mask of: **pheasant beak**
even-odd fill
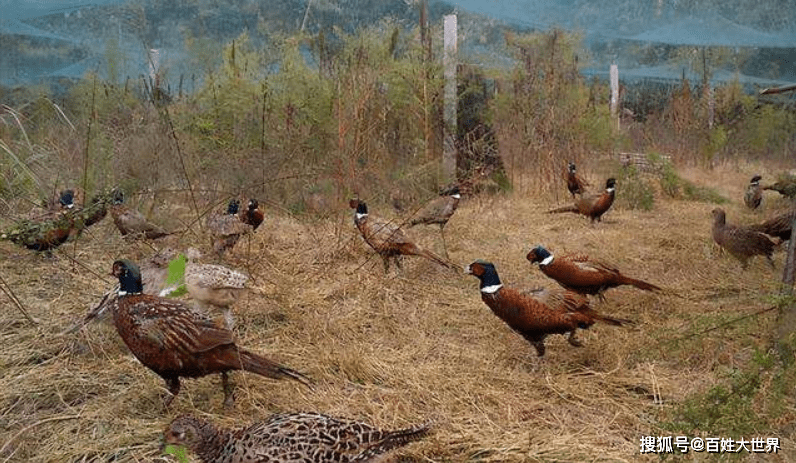
[[[468,266],[464,267],[464,273],[467,274],[471,274],[473,273],[471,267],[471,265],[466,265]]]

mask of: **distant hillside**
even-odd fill
[[[419,22],[419,0],[388,1],[372,0],[279,0],[264,2],[248,0],[179,0],[161,3],[151,0],[98,0],[87,4],[74,1],[59,2],[57,9],[32,1],[0,2],[12,11],[0,24],[0,36],[4,42],[4,52],[0,58],[0,84],[11,86],[61,78],[76,79],[93,70],[106,78],[135,78],[149,73],[148,49],[158,49],[158,67],[167,79],[191,75],[194,80],[218,63],[221,47],[247,30],[253,43],[266,48],[271,38],[303,30],[313,35],[321,31],[332,38],[335,31],[351,32],[389,17],[409,29]],[[708,64],[717,68],[714,77],[727,80],[738,73],[743,83],[767,85],[796,80],[796,10],[784,0],[679,1],[539,0],[502,1],[454,0],[452,2],[430,1],[429,19],[438,30],[443,15],[459,12],[460,52],[465,62],[491,66],[512,64],[504,51],[504,32],[508,29],[527,31],[557,27],[580,32],[587,48],[581,63],[591,74],[604,75],[610,62],[619,62],[623,77],[666,80],[679,78],[686,64],[672,64],[672,56],[678,56],[677,47],[742,47],[739,58],[725,62],[714,61]]]

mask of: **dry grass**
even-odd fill
[[[653,212],[611,210],[596,227],[576,215],[547,215],[543,212],[555,204],[550,198],[516,194],[508,197],[483,197],[465,200],[445,231],[451,258],[464,266],[479,257],[495,262],[504,281],[529,287],[553,284],[523,258],[529,247],[540,242],[555,251],[581,251],[609,260],[628,273],[666,287],[664,295],[623,288],[609,291],[599,310],[638,322],[628,329],[597,325],[581,336],[586,346],[576,350],[558,335],[548,339],[548,354],[540,361],[529,344],[500,322],[480,300],[476,278],[451,272],[419,259],[405,259],[404,272],[384,275],[381,264],[356,234],[347,209],[327,221],[308,223],[274,212],[250,240],[239,243],[231,263],[252,273],[255,289],[236,307],[239,343],[308,373],[318,381],[317,391],[308,391],[292,382],[275,382],[248,374],[234,374],[238,396],[234,410],[223,410],[218,377],[187,380],[171,410],[163,410],[164,382],[133,359],[109,323],[94,323],[71,335],[58,334],[80,317],[110,285],[109,266],[116,257],[141,257],[153,252],[145,245],[122,242],[109,219],[50,259],[0,242],[0,273],[39,325],[31,326],[2,293],[0,373],[0,462],[158,461],[161,432],[173,416],[187,412],[205,415],[226,426],[239,426],[276,412],[305,410],[362,419],[380,426],[393,428],[433,419],[436,431],[429,439],[402,450],[402,461],[639,461],[639,437],[671,434],[659,428],[659,419],[686,396],[718,383],[723,368],[744,366],[756,346],[765,348],[774,315],[760,315],[753,322],[700,333],[714,324],[766,308],[763,296],[776,290],[779,275],[758,259],[743,274],[737,261],[718,253],[709,236],[711,204],[658,200]],[[688,179],[722,188],[733,203],[727,206],[729,221],[748,222],[766,213],[744,211],[740,198],[751,171],[732,165],[710,175],[687,171]],[[436,227],[418,228],[409,231],[424,246],[442,250]],[[793,436],[774,431],[762,437],[780,436],[784,451],[766,461],[794,459]],[[374,213],[387,215],[387,207],[373,207]],[[195,244],[195,235],[181,245]],[[763,207],[773,207],[770,195]]]

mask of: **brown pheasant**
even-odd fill
[[[185,254],[187,259],[184,278],[187,291],[199,309],[205,311],[216,308],[222,311],[226,327],[230,329],[234,326],[234,319],[230,308],[233,303],[237,301],[246,290],[245,285],[249,277],[242,273],[217,264],[205,264],[197,261],[201,256],[199,251],[194,248],[189,248]]]
[[[615,267],[596,260],[592,260],[585,254],[571,254],[558,257],[554,257],[548,250],[541,246],[537,246],[528,253],[526,257],[531,263],[538,263],[541,271],[547,276],[553,279],[563,287],[581,294],[598,295],[602,296],[602,292],[608,289],[622,285],[631,285],[643,290],[651,291],[660,290],[659,287],[647,282],[625,276]]]
[[[613,204],[615,196],[615,188],[616,182],[614,178],[609,178],[606,182],[606,188],[602,193],[588,196],[582,196],[576,200],[574,205],[555,209],[547,211],[550,213],[555,213],[572,212],[581,214],[590,218],[592,223],[595,221],[601,221],[601,217]]]
[[[142,213],[124,205],[124,193],[120,190],[115,190],[113,194],[113,202],[110,209],[111,215],[117,228],[124,237],[134,239],[142,238],[151,239],[157,239],[171,234],[161,227],[157,225],[150,223]]]
[[[571,194],[573,198],[577,195],[583,195],[586,191],[586,187],[591,185],[587,182],[577,174],[575,164],[571,161],[569,161],[568,166],[566,177],[568,190]]]
[[[0,235],[0,239],[6,239],[32,250],[50,252],[68,240],[71,236],[75,236],[83,226],[82,215],[74,207],[72,190],[63,190],[56,202],[48,203],[46,208],[37,207],[29,214],[28,218],[17,222],[11,229],[7,230]]]
[[[173,445],[186,446],[205,463],[355,463],[361,463],[382,461],[387,452],[425,437],[431,431],[428,424],[392,431],[384,431],[364,423],[346,419],[340,419],[314,413],[274,414],[266,420],[238,430],[221,429],[209,422],[186,414],[173,420],[165,432],[165,443]]]
[[[164,379],[171,394],[164,403],[167,407],[180,391],[180,377],[199,377],[214,373],[221,373],[225,407],[233,404],[232,388],[228,380],[228,372],[234,370],[244,370],[274,379],[290,378],[312,387],[309,379],[302,374],[237,346],[230,330],[218,327],[212,320],[180,301],[143,294],[143,287],[138,266],[128,260],[119,260],[113,263],[112,272],[119,280],[119,296],[109,303],[115,325],[120,336],[137,359]]]
[[[576,328],[587,329],[598,320],[618,327],[631,321],[603,316],[590,308],[588,299],[584,296],[568,290],[552,290],[546,289],[530,293],[502,285],[493,263],[478,260],[467,266],[466,273],[479,277],[482,300],[492,311],[515,331],[519,333],[536,348],[538,356],[543,356],[545,352],[544,341],[547,335],[569,333],[568,341],[572,345],[578,347],[582,345],[576,336]]]
[[[238,214],[240,203],[239,199],[230,199],[225,213],[215,213],[208,216],[206,221],[206,225],[211,234],[213,247],[216,252],[221,255],[228,250],[232,249],[242,235],[253,232],[253,226],[243,222],[239,219]]]
[[[424,257],[448,268],[454,267],[450,263],[429,251],[422,249],[409,240],[405,233],[396,225],[376,217],[370,217],[365,202],[357,199],[351,199],[349,205],[356,210],[354,222],[366,242],[380,255],[384,264],[385,272],[389,270],[389,258],[393,258],[397,267],[401,269],[400,256],[408,256],[412,255]]]
[[[261,225],[264,220],[264,213],[259,207],[259,202],[255,199],[249,199],[246,210],[239,211],[239,219],[244,223],[252,226],[252,230],[256,230]]]
[[[792,232],[792,226],[793,222],[796,218],[796,208],[792,208],[792,209],[769,219],[760,224],[749,226],[749,229],[760,232],[773,237],[776,237],[783,241],[791,240],[790,239]]]
[[[760,184],[762,177],[759,175],[754,175],[751,179],[746,191],[744,195],[744,204],[751,209],[755,209],[759,207],[761,203],[762,199],[762,190]]]
[[[408,227],[412,227],[419,224],[424,224],[429,225],[434,224],[438,224],[440,228],[440,232],[443,243],[443,247],[446,257],[448,256],[444,234],[444,227],[453,215],[457,208],[461,197],[459,187],[454,185],[452,188],[447,189],[442,192],[440,197],[436,198],[425,205],[408,223]]]
[[[796,175],[789,173],[779,177],[778,181],[772,184],[764,186],[762,190],[769,190],[776,191],[782,195],[787,197],[792,198],[796,197]]]
[[[714,218],[714,222],[712,228],[712,236],[715,242],[741,262],[743,269],[746,269],[749,259],[755,255],[764,255],[773,269],[775,266],[772,257],[773,251],[777,244],[771,237],[750,227],[743,227],[726,224],[726,215],[724,210],[720,208],[716,208],[711,212]]]

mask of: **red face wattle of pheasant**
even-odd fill
[[[480,281],[480,287],[481,292],[490,294],[494,293],[502,287],[502,285],[493,263],[481,261],[475,261],[466,268],[466,273],[476,276]]]

